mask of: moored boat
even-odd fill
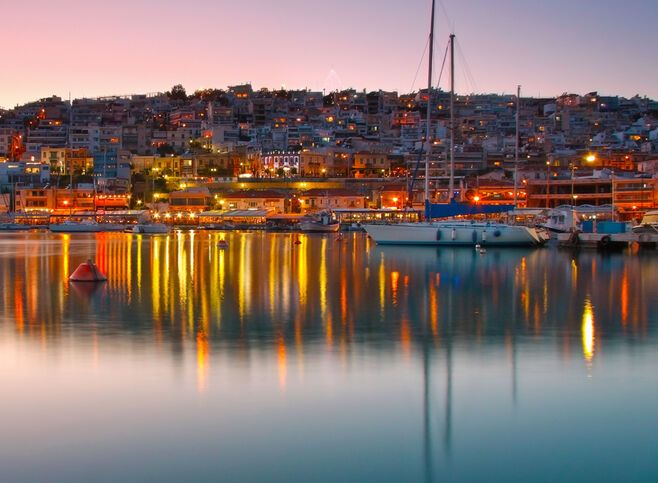
[[[29,225],[26,225],[18,223],[9,222],[7,223],[0,223],[0,231],[24,231],[32,229],[33,227]]]
[[[331,232],[337,232],[340,228],[340,224],[331,211],[325,211],[316,214],[305,216],[300,222],[300,229],[305,232],[320,232],[324,233]]]
[[[525,246],[530,247],[542,245],[546,240],[537,233],[534,228],[522,226],[482,222],[456,221],[405,223],[386,225],[364,225],[366,232],[377,244],[386,245],[419,245],[442,246]]]
[[[167,234],[170,232],[171,228],[167,225],[160,223],[139,223],[132,228],[132,232],[136,234]]]
[[[641,233],[658,234],[658,210],[653,210],[645,213],[639,225],[634,226],[631,230],[635,233]]]
[[[85,219],[80,221],[70,220],[66,220],[60,223],[52,223],[48,226],[50,231],[56,233],[92,233],[101,231],[99,224],[93,220],[89,220]]]

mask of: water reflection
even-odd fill
[[[460,468],[460,433],[465,439],[471,423],[460,413],[468,410],[472,393],[482,393],[492,407],[505,406],[520,417],[534,387],[530,366],[543,373],[538,354],[546,358],[542,364],[585,368],[590,375],[603,356],[631,344],[655,341],[658,278],[655,255],[613,256],[545,250],[489,250],[485,256],[468,249],[376,247],[360,234],[350,234],[338,243],[334,237],[240,232],[214,233],[197,232],[148,237],[120,234],[85,235],[15,234],[0,239],[0,280],[3,286],[0,313],[0,344],[17,341],[34,342],[44,354],[77,340],[91,344],[93,357],[102,367],[102,354],[120,344],[134,344],[141,352],[153,350],[182,367],[189,356],[194,365],[193,391],[208,398],[220,386],[230,394],[241,377],[275,392],[292,399],[325,387],[350,387],[352,391],[334,405],[354,409],[353,392],[362,390],[380,416],[376,428],[400,415],[386,413],[387,396],[417,394],[404,407],[405,414],[419,419],[417,466],[427,480],[442,477],[451,463]],[[94,259],[110,281],[97,286],[68,283],[68,273],[87,258]],[[363,367],[368,368],[368,379],[350,383]],[[227,370],[240,374],[226,384]],[[216,245],[221,238],[229,242],[224,250]],[[386,381],[373,382],[384,373]]]
[[[446,327],[439,322],[450,319],[455,336],[467,336],[470,344],[488,335],[563,333],[566,338],[580,331],[585,359],[590,363],[594,354],[594,306],[602,309],[596,324],[609,336],[625,333],[642,337],[657,301],[649,289],[656,286],[657,273],[638,256],[600,258],[593,254],[577,258],[550,250],[528,251],[494,251],[483,256],[468,250],[443,250],[370,247],[366,239],[356,234],[339,243],[328,237],[301,236],[301,245],[294,245],[292,236],[257,233],[199,234],[178,233],[167,238],[106,234],[90,237],[27,235],[3,240],[3,247],[12,249],[1,258],[0,274],[3,284],[2,316],[15,322],[18,331],[45,333],[56,338],[63,329],[91,318],[130,326],[132,330],[149,333],[159,328],[173,336],[193,337],[201,330],[210,341],[237,341],[256,346],[294,337],[300,343],[314,343],[320,334],[329,347],[337,340],[351,343],[357,332],[364,339],[398,344],[406,351],[425,337],[425,324],[429,327],[428,335],[439,340]],[[75,266],[91,256],[110,279],[103,289],[67,283],[67,276]],[[228,250],[215,246],[220,236],[230,241]],[[337,333],[332,321],[340,321]]]

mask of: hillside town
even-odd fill
[[[209,222],[228,213],[262,219],[306,213],[323,209],[390,212],[423,211],[424,162],[429,148],[429,198],[438,203],[449,201],[450,145],[453,137],[455,196],[464,201],[485,204],[510,204],[530,208],[551,208],[562,205],[614,205],[622,219],[635,220],[658,203],[658,102],[644,97],[601,96],[596,92],[563,95],[556,98],[530,98],[496,94],[456,95],[452,127],[448,92],[437,89],[404,94],[395,92],[346,90],[327,93],[304,90],[255,90],[249,83],[221,89],[198,90],[189,95],[181,84],[164,93],[67,100],[53,96],[0,112],[0,213],[21,213],[27,223],[35,223],[80,212],[122,212],[146,210],[167,220],[190,223]],[[431,118],[430,140],[425,139],[428,104]]]

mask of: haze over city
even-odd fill
[[[425,68],[418,69],[427,41],[430,1],[394,2],[389,0],[333,1],[284,0],[275,3],[196,0],[185,2],[144,0],[140,2],[116,1],[111,5],[73,0],[54,2],[39,0],[29,3],[13,2],[3,6],[3,17],[14,19],[5,23],[5,38],[13,40],[3,56],[7,69],[0,79],[0,106],[7,108],[54,94],[66,98],[70,92],[74,97],[116,95],[166,90],[180,82],[190,91],[205,87],[221,87],[248,81],[257,87],[327,89],[349,88],[406,92],[425,87]],[[613,95],[658,97],[658,67],[653,60],[653,47],[658,41],[658,33],[652,25],[658,14],[658,3],[648,0],[581,2],[527,2],[516,0],[491,3],[485,0],[462,2],[445,0],[437,7],[436,59],[438,72],[449,32],[455,31],[458,41],[457,92],[512,92],[520,83],[526,96],[555,96],[567,91],[581,93],[592,91]],[[447,87],[445,74],[440,85]]]

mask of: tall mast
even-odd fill
[[[71,194],[73,189],[73,177],[72,154],[72,103],[71,94],[69,91],[69,120],[67,141],[69,158],[69,166],[70,182]]]
[[[431,22],[429,40],[428,86],[427,114],[426,123],[426,134],[427,150],[425,168],[425,200],[429,200],[429,172],[431,145],[430,141],[431,125],[431,99],[432,79],[433,57],[433,49],[435,6],[435,0],[432,0],[431,18]]]
[[[519,117],[520,95],[520,90],[521,86],[517,85],[516,111],[515,118],[516,129],[515,142],[515,150],[514,173],[514,204],[515,208],[517,207],[518,191],[518,174],[519,152]]]
[[[454,42],[455,34],[450,34],[450,53],[451,57],[450,72],[451,83],[450,102],[450,123],[449,127],[450,133],[449,159],[450,165],[450,173],[449,188],[448,201],[451,202],[454,196],[454,90],[455,83],[454,80]]]

